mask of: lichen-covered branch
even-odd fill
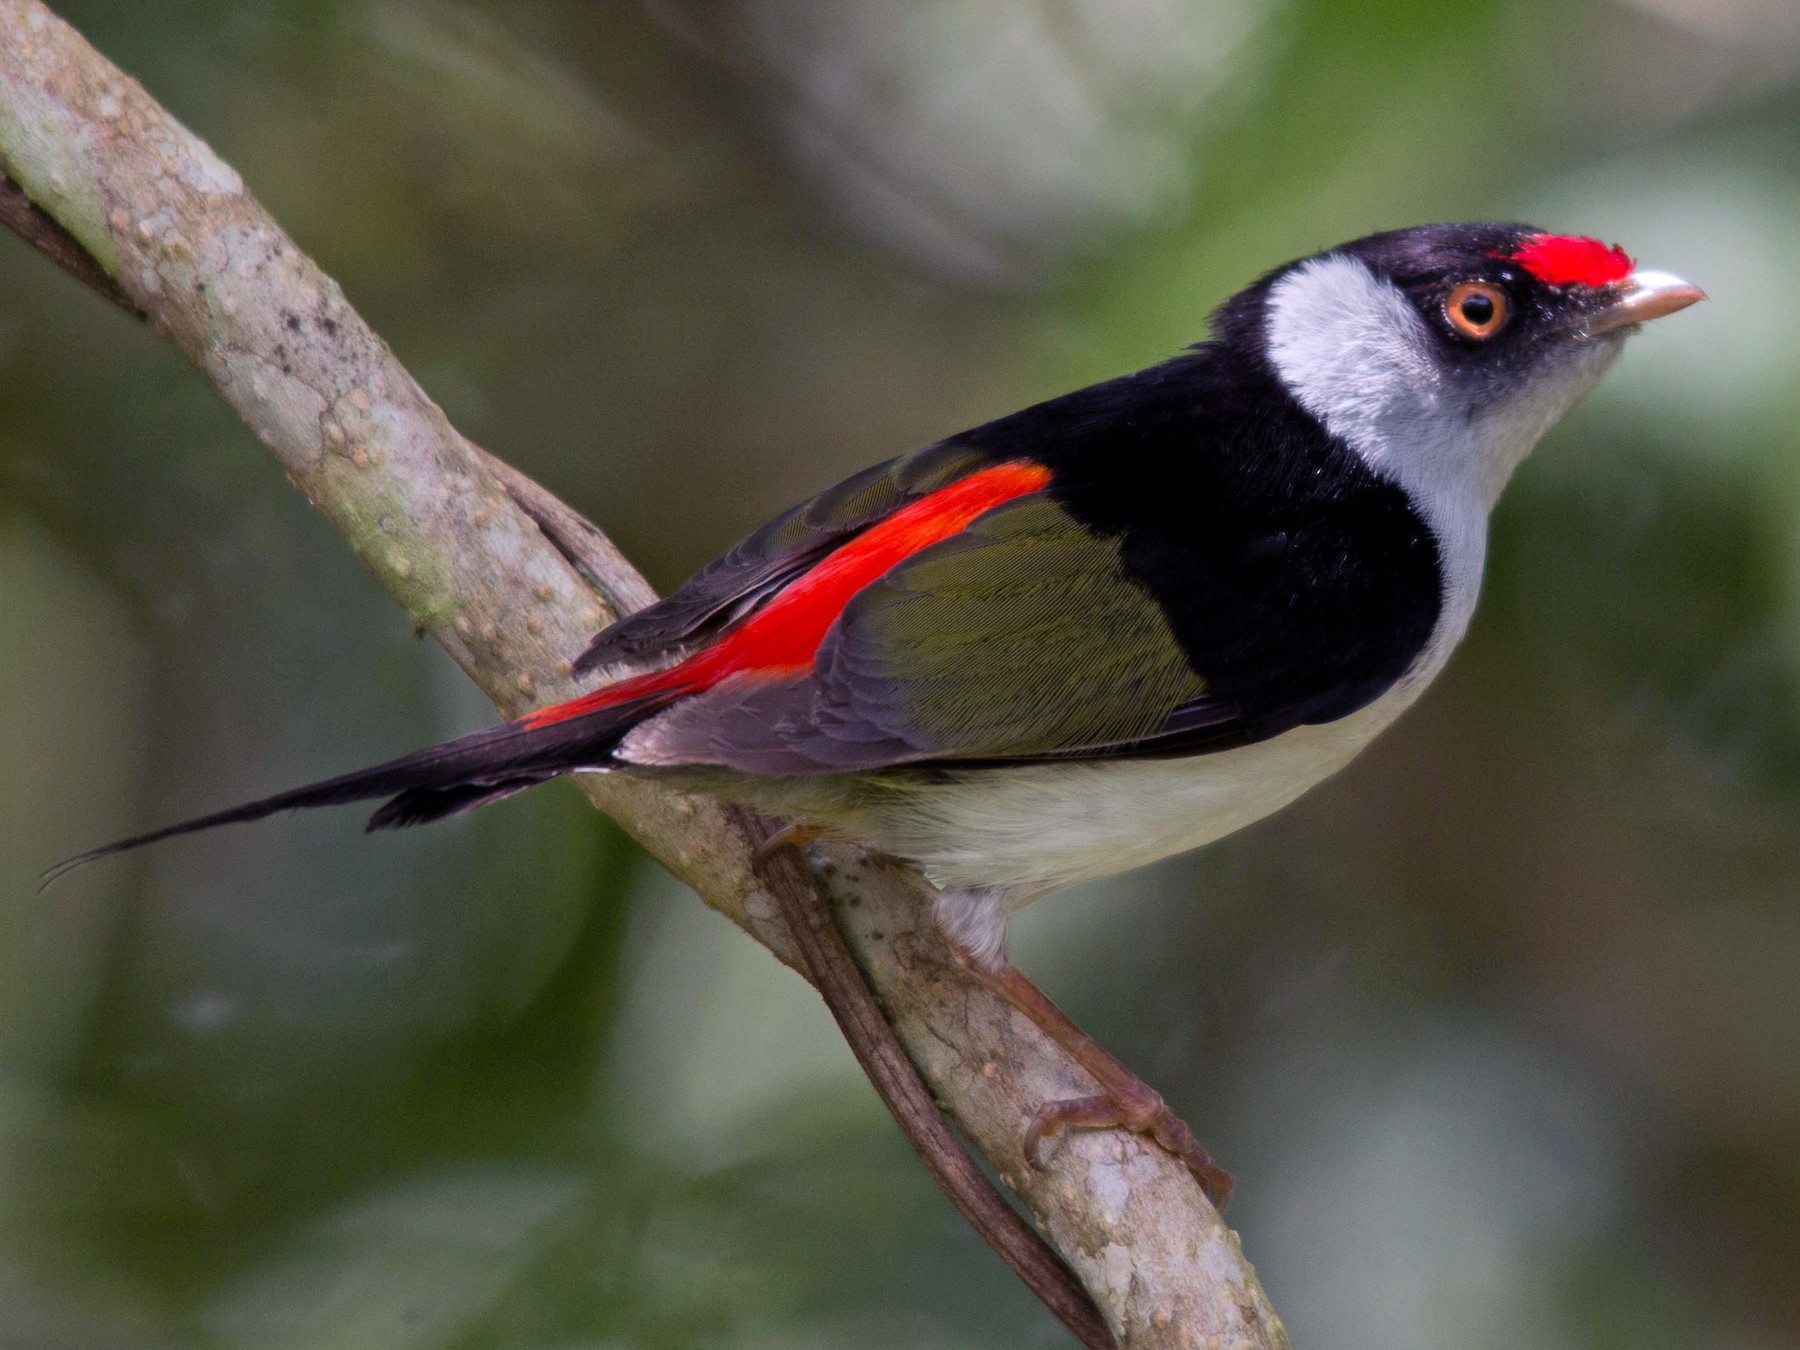
[[[593,527],[465,441],[327,278],[263,210],[231,168],[36,0],[0,0],[0,166],[138,311],[194,360],[378,578],[507,715],[571,693],[570,659],[613,611],[647,601],[650,589]],[[927,887],[916,871],[844,847],[813,850],[810,873],[792,869],[788,884],[821,888],[905,1048],[939,1101],[1022,1200],[1086,1286],[1122,1346],[1283,1348],[1288,1340],[1236,1242],[1179,1163],[1134,1137],[1099,1131],[1069,1138],[1042,1173],[1027,1167],[1019,1148],[1024,1124],[1037,1102],[1089,1090],[1068,1057],[950,963],[925,918]],[[712,801],[678,796],[619,776],[585,776],[587,794],[706,900],[791,964],[800,964],[775,899],[752,869],[753,839],[742,818]]]

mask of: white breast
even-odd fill
[[[1279,809],[1343,766],[1414,700],[1448,655],[1452,640],[1434,643],[1401,682],[1368,707],[1330,724],[1302,727],[1248,746],[1184,758],[1088,762],[971,771],[922,791],[900,790],[876,803],[853,833],[891,852],[919,860],[940,887],[1004,891],[1014,907],[1063,886],[1137,867],[1214,841]]]

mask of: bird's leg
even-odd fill
[[[1025,1158],[1035,1167],[1043,1168],[1042,1142],[1065,1128],[1121,1128],[1146,1135],[1187,1166],[1217,1208],[1225,1209],[1234,1185],[1233,1178],[1201,1148],[1188,1126],[1169,1108],[1163,1098],[1084,1032],[1002,953],[987,957],[952,940],[950,946],[959,964],[973,974],[1066,1050],[1102,1089],[1095,1095],[1045,1103],[1033,1116],[1024,1139]]]

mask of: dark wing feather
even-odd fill
[[[577,675],[616,662],[676,655],[698,646],[750,613],[846,541],[899,508],[994,462],[991,454],[946,441],[867,469],[781,514],[696,573],[670,596],[602,630],[574,665]]]

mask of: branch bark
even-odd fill
[[[52,219],[79,247],[52,257],[127,308],[141,313],[194,360],[383,584],[508,716],[572,693],[569,662],[599,625],[651,598],[650,588],[600,532],[547,493],[464,440],[317,266],[286,236],[227,165],[37,0],[0,0],[0,165],[31,201],[24,232],[37,242]],[[757,835],[741,812],[613,775],[585,775],[582,789],[667,867],[784,961],[834,987],[845,983],[838,929],[928,1089],[1019,1198],[1075,1271],[1122,1347],[1282,1349],[1290,1342],[1236,1242],[1180,1163],[1135,1137],[1102,1131],[1072,1135],[1039,1173],[1021,1155],[1022,1130],[1037,1102],[1089,1088],[1069,1058],[950,962],[928,919],[928,886],[915,870],[843,845],[811,849],[806,867],[781,859],[765,885],[752,864]],[[853,989],[836,988],[831,1004],[841,1020],[872,1015]],[[0,221],[19,229],[19,202],[0,195]]]

